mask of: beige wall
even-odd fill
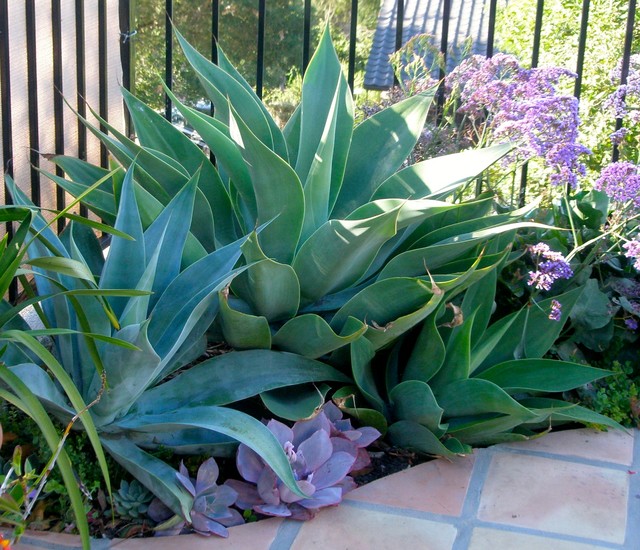
[[[20,187],[29,192],[31,184],[29,152],[29,120],[27,75],[26,18],[24,0],[12,0],[8,2],[11,83],[11,109],[13,141],[13,168],[14,178]],[[36,0],[37,83],[40,151],[44,153],[55,153],[54,99],[51,0]],[[107,74],[108,120],[120,129],[124,127],[122,101],[119,86],[122,81],[122,71],[120,63],[118,0],[106,0],[107,12]],[[63,94],[72,105],[76,107],[76,94],[77,62],[76,57],[75,0],[61,0]],[[98,0],[84,0],[85,18],[86,96],[88,104],[97,111],[99,106],[98,19]],[[64,132],[65,154],[77,156],[77,120],[71,109],[64,104]],[[55,207],[55,187],[46,177],[41,176],[42,206]],[[99,142],[89,134],[87,140],[88,161],[99,163]],[[53,164],[40,156],[40,165],[43,170],[54,171]],[[6,203],[3,184],[0,188],[0,198]],[[0,161],[4,164],[2,144],[0,142]],[[2,139],[6,138],[3,128]]]

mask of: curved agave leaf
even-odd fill
[[[506,361],[523,358],[515,356],[519,353],[523,353],[525,358],[540,358],[548,351],[558,337],[574,305],[581,296],[583,288],[578,288],[558,296],[539,301],[536,306],[524,308],[499,320],[488,328],[483,339],[473,351],[474,359],[471,366],[478,374],[493,365]],[[548,319],[552,299],[560,301],[563,305],[561,318],[559,322]],[[527,330],[528,326],[536,326],[536,331]],[[484,356],[484,360],[480,362],[480,356]],[[494,346],[488,349],[490,343]]]
[[[106,436],[101,439],[103,445],[114,459],[166,505],[175,512],[186,519],[190,519],[190,513],[193,503],[193,499],[187,492],[180,489],[176,479],[176,470],[158,458],[144,451],[124,437],[110,437]]]
[[[548,425],[550,420],[579,422],[586,424],[591,424],[610,427],[616,429],[628,431],[617,422],[605,416],[577,404],[550,398],[542,397],[533,397],[520,400],[522,404],[534,412],[540,415],[542,421]]]
[[[187,59],[195,71],[198,78],[214,106],[216,118],[229,126],[231,117],[229,101],[263,144],[283,158],[287,159],[287,152],[285,142],[279,129],[268,113],[260,104],[261,103],[254,94],[231,74],[214,64],[203,56],[189,44],[179,32],[174,28],[177,39]]]
[[[198,364],[182,372],[170,380],[147,390],[138,400],[128,415],[128,418],[139,417],[141,423],[146,415],[162,413],[191,404],[201,406],[220,406],[230,404],[276,388],[322,381],[346,382],[350,380],[343,374],[326,364],[294,354],[267,350],[248,350],[223,354]]]
[[[328,323],[320,316],[313,314],[302,314],[287,321],[276,333],[273,338],[273,347],[314,359],[325,355],[348,344],[363,335],[367,329],[367,325],[355,319],[345,325],[351,329],[346,332],[342,330],[341,334],[336,334]]]
[[[384,109],[361,123],[354,130],[342,186],[334,208],[331,214],[331,218],[344,219],[359,206],[370,201],[378,186],[398,169],[413,149],[420,135],[435,93],[435,89],[422,94],[418,94]],[[375,155],[371,156],[371,151],[375,151]]]
[[[388,412],[387,405],[379,393],[375,379],[372,366],[372,361],[375,355],[375,351],[374,347],[368,339],[363,336],[350,344],[350,364],[354,381],[359,391],[373,408],[385,417],[388,417]]]
[[[144,231],[145,267],[149,261],[149,256],[154,253],[157,257],[153,278],[152,290],[154,294],[150,298],[149,302],[150,308],[154,306],[159,296],[165,291],[168,286],[180,273],[183,251],[189,231],[188,226],[184,221],[191,219],[193,211],[197,187],[200,175],[199,170],[174,197],[150,226]]]
[[[257,225],[268,224],[261,233],[259,241],[264,252],[267,256],[281,263],[291,263],[301,234],[304,214],[304,195],[301,183],[295,171],[280,157],[259,140],[244,120],[230,106],[231,112],[230,130],[232,138],[236,141],[248,166],[254,188],[258,213]]]
[[[436,310],[445,295],[440,289],[416,278],[396,278],[380,281],[368,286],[345,304],[336,314],[331,321],[331,325],[334,330],[341,330],[348,318],[352,317],[368,323],[369,327],[364,337],[370,341],[376,350],[386,345],[427,317],[431,313]]]
[[[371,199],[398,198],[412,199],[432,197],[441,199],[448,195],[461,186],[478,177],[489,167],[513,149],[513,145],[507,143],[480,149],[476,149],[433,158],[413,164],[399,171],[380,184]]]
[[[153,381],[156,375],[161,359],[151,346],[147,336],[147,324],[139,325],[130,325],[117,332],[116,337],[133,344],[137,347],[138,351],[116,346],[110,346],[104,350],[103,363],[109,386],[100,400],[93,408],[93,413],[101,418],[97,421],[102,425],[108,425],[115,419],[126,413],[144,391]],[[99,380],[95,380],[93,390],[97,392],[99,385]]]
[[[135,289],[144,272],[146,264],[146,259],[143,230],[138,207],[134,193],[133,168],[130,168],[125,176],[115,226],[118,230],[131,236],[133,240],[126,239],[115,236],[111,241],[109,253],[106,259],[100,279],[100,283],[103,288],[126,289]],[[126,299],[121,297],[110,297],[109,302],[117,317],[121,315],[126,305]]]
[[[318,227],[328,220],[341,187],[344,174],[353,131],[353,100],[339,61],[331,40],[327,25],[304,75],[302,94],[299,115],[299,141],[295,164],[295,168],[305,188],[306,208],[305,235],[311,234],[313,229]]]
[[[257,217],[257,209],[252,180],[247,167],[238,146],[231,138],[228,126],[216,119],[184,105],[168,88],[166,92],[184,117],[198,133],[216,157],[217,162],[231,178],[234,189],[240,194],[242,204],[246,212],[241,218],[251,229]]]
[[[389,397],[393,410],[394,418],[401,420],[416,422],[426,427],[438,437],[442,437],[446,432],[447,425],[442,423],[442,417],[445,410],[438,403],[429,385],[424,382],[413,380],[409,380],[396,385],[390,392]]]
[[[357,282],[367,271],[382,245],[396,234],[396,223],[399,212],[399,207],[371,218],[356,220],[330,220],[316,231],[300,248],[293,262],[293,267],[301,284],[301,296],[303,303],[312,303],[326,295],[346,288]]]
[[[471,340],[471,336],[475,315],[475,311],[470,317],[465,318],[461,326],[455,328],[447,342],[445,358],[442,366],[432,379],[430,383],[436,392],[442,387],[456,381],[468,379],[470,372]]]
[[[472,379],[457,380],[435,390],[435,394],[439,404],[443,407],[445,418],[462,417],[467,417],[490,414],[500,414],[517,416],[529,420],[533,419],[537,416],[515,400],[504,390],[495,384],[486,380]]]
[[[268,259],[258,243],[257,234],[253,233],[241,247],[245,260],[249,265],[246,270],[235,279],[232,286],[234,293],[248,303],[255,314],[263,316],[270,322],[288,319],[296,315],[300,301],[300,284],[294,270],[290,265],[284,264]]]
[[[414,380],[425,382],[429,382],[434,375],[441,369],[445,359],[446,351],[444,343],[437,327],[438,313],[434,312],[435,313],[426,318],[415,341],[413,348],[409,357],[407,358],[402,379],[405,381]]]
[[[275,417],[283,418],[292,421],[297,421],[311,418],[320,411],[325,402],[327,393],[331,389],[329,385],[323,384],[319,386],[315,384],[309,384],[300,386],[281,388],[261,393],[260,396],[264,404]]]
[[[269,126],[274,144],[274,150],[279,153],[282,158],[287,159],[287,146],[286,141],[280,130],[279,126],[272,117],[269,111],[265,105],[256,94],[253,88],[232,64],[229,60],[219,44],[217,44],[218,66],[230,76],[242,85],[248,91],[249,95],[261,110],[265,117]]]
[[[612,374],[610,371],[570,362],[548,359],[523,359],[503,362],[493,366],[478,374],[476,378],[490,381],[499,386],[511,394],[525,392],[560,392],[567,391]]]
[[[414,421],[401,420],[390,425],[387,432],[387,435],[392,444],[402,448],[414,450],[431,456],[450,457],[471,452],[471,448],[456,445],[457,449],[453,450],[449,449],[434,433],[425,426]],[[451,439],[445,441],[450,445],[452,445]]]
[[[184,405],[177,409],[157,414],[150,414],[143,417],[135,416],[126,416],[117,423],[118,427],[122,429],[151,434],[157,431],[164,432],[187,427],[198,428],[218,432],[231,437],[253,449],[267,463],[294,494],[304,497],[305,495],[298,487],[288,460],[278,440],[261,422],[246,414],[226,407],[191,405]]]
[[[233,348],[237,350],[252,349],[270,349],[272,344],[272,339],[271,330],[267,319],[262,316],[257,316],[234,309],[228,302],[229,298],[228,288],[219,293],[220,314],[218,319],[225,341]]]

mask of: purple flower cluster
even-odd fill
[[[634,331],[638,329],[638,320],[633,317],[627,317],[625,320],[625,324],[629,330],[630,330]]]
[[[551,305],[551,309],[548,318],[551,320],[558,322],[561,320],[562,312],[562,304],[556,300],[552,300]]]
[[[619,85],[616,89],[605,101],[604,106],[612,111],[616,117],[622,119],[627,118],[629,122],[636,124],[640,122],[640,111],[632,105],[640,100],[640,54],[635,54],[630,57],[629,69],[625,85],[621,84],[622,68],[622,59],[611,74],[611,83]]]
[[[636,165],[627,161],[620,161],[611,163],[602,169],[600,176],[594,184],[594,188],[598,190],[603,191],[609,196],[611,200],[622,203],[631,202],[636,209],[640,209],[640,177]]]
[[[556,280],[561,279],[570,279],[573,275],[573,271],[562,254],[551,250],[545,243],[539,243],[529,247],[530,253],[535,256],[536,266],[536,270],[529,273],[528,285],[540,290],[548,291]]]
[[[519,144],[519,154],[526,159],[535,156],[544,158],[546,165],[553,171],[550,180],[554,185],[567,185],[576,186],[578,176],[585,174],[585,165],[579,161],[579,155],[591,153],[588,149],[578,143],[578,100],[572,96],[560,95],[556,89],[562,77],[575,78],[575,73],[556,67],[523,69],[513,55],[498,54],[490,58],[475,55],[464,61],[448,75],[445,81],[446,90],[459,100],[458,113],[485,123],[493,140],[509,140]]]
[[[640,272],[640,241],[634,239],[623,244],[623,247],[626,251],[624,255],[630,259],[635,260],[634,267]]]

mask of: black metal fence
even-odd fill
[[[89,95],[89,84],[97,86],[93,105],[102,117],[111,121],[120,118],[124,128],[128,128],[121,101],[117,99],[120,111],[114,109],[114,93],[108,82],[116,77],[125,88],[132,89],[135,63],[136,20],[135,15],[136,0],[120,0],[109,3],[103,0],[0,0],[0,97],[3,173],[13,176],[17,170],[16,151],[28,151],[28,169],[21,172],[24,179],[27,172],[29,183],[19,182],[37,204],[59,209],[65,206],[66,196],[57,188],[47,194],[50,204],[45,204],[44,185],[39,169],[44,161],[41,153],[71,154],[106,165],[108,161],[107,150],[96,141],[92,145],[86,129],[64,105],[64,97],[82,117],[87,113],[85,100]],[[395,0],[394,10],[395,48],[399,48],[407,38],[407,7],[412,2],[428,2],[437,11],[439,24],[439,49],[446,56],[450,46],[450,37],[456,33],[450,26],[465,0]],[[246,38],[255,42],[255,91],[261,97],[264,91],[265,49],[270,38],[265,29],[272,8],[278,0],[254,0],[257,34]],[[595,1],[583,0],[578,33],[575,91],[577,97],[581,95],[586,50],[590,35],[590,13]],[[164,5],[164,81],[171,90],[174,80],[174,40],[171,27],[174,10],[174,0],[156,0]],[[359,0],[350,0],[350,23],[348,27],[347,81],[353,88],[357,59]],[[304,4],[300,32],[302,37],[298,68],[303,73],[309,62],[312,48],[313,0],[297,0]],[[495,50],[496,15],[503,0],[474,0],[480,7],[486,23],[486,55],[491,56]],[[637,15],[636,0],[628,0],[623,49],[622,83],[626,83]],[[221,0],[210,0],[211,58],[215,61],[215,43],[226,30],[221,25]],[[545,2],[537,0],[531,65],[536,66],[539,62]],[[16,90],[14,81],[16,61],[25,64],[26,83],[23,89]],[[41,81],[41,67],[43,58],[52,70],[51,87],[44,93]],[[49,17],[47,24],[51,38],[48,52],[44,52],[39,33],[44,17]],[[42,135],[53,129],[53,144],[43,150]],[[22,51],[16,52],[15,33],[22,35]],[[166,97],[164,107],[166,117],[171,117],[172,105]],[[24,100],[26,94],[26,108],[16,109],[16,102]],[[5,203],[10,201],[5,185],[1,185]],[[118,71],[113,68],[114,51],[117,55]],[[69,35],[73,35],[74,48],[69,48]],[[73,125],[73,139],[67,138]],[[616,120],[617,130],[623,121]],[[526,169],[522,176],[526,182]]]

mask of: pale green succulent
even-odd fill
[[[144,517],[154,496],[149,490],[135,479],[130,482],[122,480],[118,491],[114,493],[113,498],[114,506],[116,511],[120,516],[133,519],[138,519]]]

